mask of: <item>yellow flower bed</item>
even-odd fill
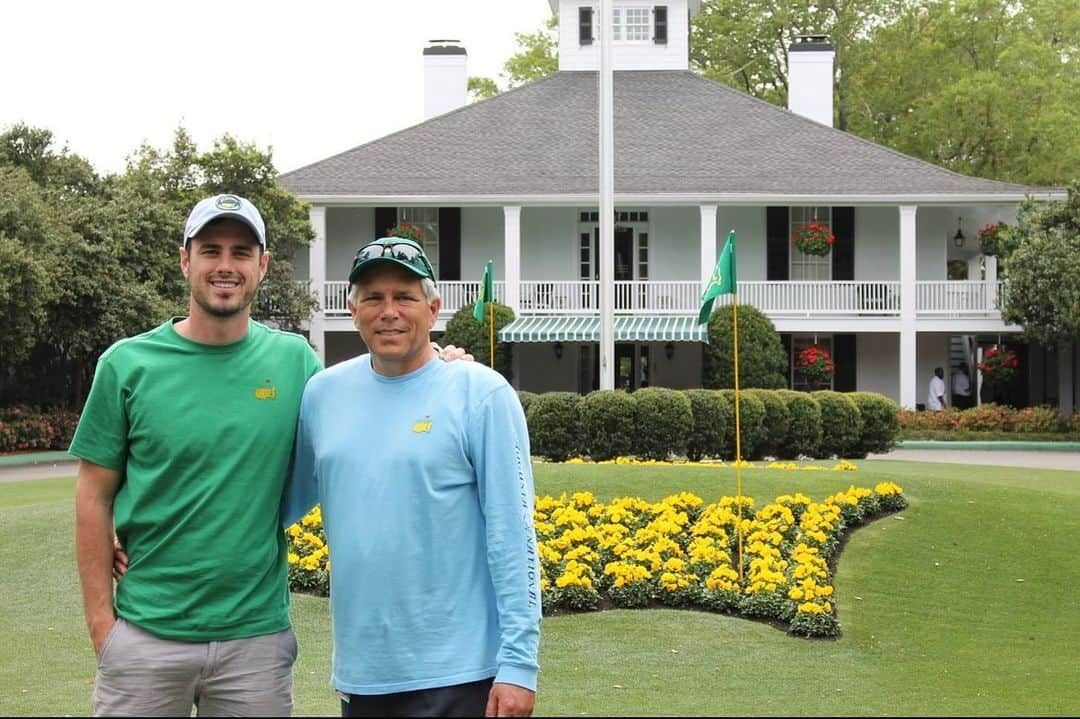
[[[792,633],[808,636],[838,636],[829,561],[847,529],[906,506],[901,486],[884,481],[871,489],[853,486],[817,502],[802,493],[782,495],[756,509],[756,498],[724,496],[710,505],[689,491],[675,494],[653,503],[636,497],[617,497],[604,504],[589,492],[536,497],[534,515],[541,569],[542,602],[546,614],[611,607],[682,606],[754,617],[785,625]],[[288,530],[290,579],[293,589],[318,591],[326,588],[330,563],[318,508]],[[831,470],[855,471],[855,464],[839,461]],[[636,460],[613,461],[624,464],[655,464]]]

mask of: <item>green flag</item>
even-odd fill
[[[736,293],[735,256],[735,233],[733,229],[729,234],[725,245],[707,286],[702,296],[702,304],[699,314],[698,323],[703,324],[707,323],[711,314],[714,300],[717,296]]]
[[[482,323],[485,303],[494,301],[493,282],[492,274],[493,272],[493,260],[488,260],[485,266],[482,277],[480,291],[474,307],[473,315],[476,321]]]

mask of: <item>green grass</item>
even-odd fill
[[[763,500],[798,490],[817,500],[852,484],[870,487],[887,479],[903,485],[910,507],[858,529],[844,548],[835,581],[842,637],[834,641],[797,639],[760,622],[693,611],[667,610],[608,611],[544,618],[537,715],[744,715],[847,716],[1079,715],[1080,618],[1073,595],[1080,582],[1080,474],[1073,472],[878,460],[858,462],[859,472],[804,472],[752,469],[742,471],[742,493]],[[0,657],[0,715],[88,715],[94,661],[83,624],[72,542],[72,480],[43,480],[0,485],[1,600],[0,637],[13,649]],[[602,501],[627,494],[656,500],[685,489],[709,501],[736,492],[734,469],[540,464],[535,467],[537,490],[541,495],[590,489]],[[293,612],[302,650],[296,669],[297,715],[336,715],[339,706],[328,685],[330,648],[326,599],[296,595]]]

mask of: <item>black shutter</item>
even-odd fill
[[[592,18],[593,12],[591,7],[579,7],[579,45],[591,45],[593,41],[592,24]]]
[[[774,207],[767,207],[766,226],[767,248],[766,252],[767,266],[767,281],[787,281],[789,277],[789,209],[785,207]]]
[[[790,369],[793,363],[792,354],[792,335],[787,333],[780,333],[780,339],[783,347],[785,359],[785,377],[786,387],[790,389],[792,385],[791,373]]]
[[[439,212],[439,281],[456,281],[461,279],[461,210],[457,207],[440,207]]]
[[[654,7],[653,11],[654,15],[654,44],[667,44],[668,33],[667,16],[667,6],[658,5]]]
[[[832,207],[832,231],[835,237],[835,242],[832,252],[832,281],[849,281],[854,280],[854,207]]]
[[[833,390],[840,392],[851,392],[856,391],[856,334],[835,334],[833,338],[833,350],[835,369],[833,380]]]
[[[375,207],[375,214],[374,239],[378,239],[387,235],[388,231],[394,227],[397,223],[397,207]]]

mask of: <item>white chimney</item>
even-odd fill
[[[467,95],[467,52],[456,40],[432,40],[430,45],[423,50],[424,62],[424,119],[426,120],[466,105]]]
[[[789,47],[788,80],[788,109],[796,113],[831,127],[833,123],[833,64],[835,52],[825,35],[802,35]]]

